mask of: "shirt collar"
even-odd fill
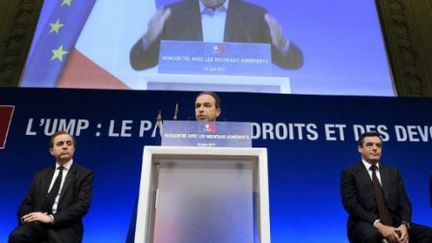
[[[228,10],[229,0],[226,0],[223,4],[214,10],[215,11],[222,11],[226,12]],[[208,9],[200,0],[198,0],[200,9],[200,13],[202,14],[206,12],[204,11],[209,11],[209,7]]]
[[[371,164],[365,160],[363,159],[362,158],[362,162],[365,167],[366,167],[367,171],[369,171],[371,166],[373,165]],[[378,168],[378,172],[380,167],[379,165],[379,162],[378,162],[374,165]]]
[[[70,160],[63,165],[63,167],[67,170],[69,170],[73,163],[73,160],[72,159]],[[55,168],[57,169],[57,168],[61,166],[57,163],[56,162]]]

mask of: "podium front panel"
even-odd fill
[[[190,159],[186,160],[166,159],[161,159],[156,167],[157,178],[157,195],[155,209],[153,236],[153,243],[174,243],[187,242],[206,243],[211,242],[242,243],[253,242],[254,231],[253,190],[253,164],[249,161],[239,161],[235,164],[222,160],[210,160]]]
[[[260,176],[260,158],[266,157],[266,149],[207,148],[175,147],[147,147],[144,152],[144,156],[136,227],[135,242],[162,243],[180,243],[187,242],[202,243],[213,242],[236,243],[250,243],[269,242],[268,195],[267,190],[262,191],[261,183],[265,180],[264,185],[267,189],[267,176]],[[261,196],[266,196],[265,201]],[[264,152],[265,156],[259,155]],[[267,168],[265,164],[265,174]]]

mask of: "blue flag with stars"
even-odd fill
[[[97,0],[57,0],[56,5],[51,14],[47,25],[43,27],[43,31],[29,59],[25,68],[21,84],[22,87],[53,87],[55,86],[64,66],[68,59],[68,55],[73,49],[83,27],[96,1]]]

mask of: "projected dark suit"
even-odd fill
[[[53,224],[49,226],[48,235],[52,239],[48,242],[77,243],[82,241],[83,231],[82,219],[89,209],[93,176],[92,172],[74,163],[70,169],[65,180],[59,201],[57,212],[54,216],[55,220]],[[31,212],[38,211],[41,209],[47,191],[54,173],[55,167],[52,166],[36,173],[30,189],[18,211],[18,220],[21,221],[21,217]]]
[[[171,8],[171,15],[165,23],[163,31],[158,40],[153,43],[148,49],[144,50],[142,46],[142,38],[132,47],[130,55],[130,63],[135,70],[142,70],[157,65],[160,46],[160,40],[203,41],[203,36],[201,22],[201,18],[198,0],[187,0],[169,5],[165,8]],[[238,0],[230,0],[226,20],[224,38],[224,42],[242,42],[265,43],[272,43],[269,27],[264,18],[265,10],[261,7]],[[291,41],[288,56],[282,56],[276,49],[272,47],[272,59],[274,63],[284,68],[296,69],[301,67],[303,63],[302,51]]]
[[[364,229],[366,226],[373,230],[373,226],[375,220],[380,219],[377,211],[377,205],[374,197],[372,181],[365,166],[360,162],[360,163],[344,170],[341,177],[341,191],[343,204],[346,210],[349,213],[349,219],[348,219],[348,234],[351,242],[365,242],[365,241],[359,241],[356,235],[360,231],[360,228]],[[409,230],[410,242],[432,242],[432,230],[427,227],[411,223],[411,205],[404,188],[402,178],[398,169],[380,164],[380,174],[387,208],[388,208],[393,218],[393,226],[397,227],[403,223],[411,223],[411,229]],[[372,241],[367,240],[368,243],[373,243]],[[380,240],[376,242],[381,242]]]

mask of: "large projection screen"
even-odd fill
[[[301,63],[294,67],[282,67],[275,62],[271,62],[271,72],[264,76],[245,75],[177,74],[168,75],[159,73],[158,66],[138,70],[133,68],[130,59],[131,49],[147,31],[149,22],[158,9],[183,0],[142,0],[70,1],[61,0],[57,1],[45,1],[25,70],[22,76],[21,87],[97,88],[106,89],[173,90],[202,90],[308,94],[394,96],[395,92],[388,62],[376,5],[374,0],[358,1],[342,1],[332,0],[324,1],[296,0],[283,1],[277,0],[244,0],[241,6],[250,5],[265,11],[280,25],[283,36],[289,40],[288,50],[293,50],[292,45],[297,47],[301,55]],[[255,42],[250,23],[243,10],[233,6],[240,0],[227,0],[226,16],[235,15],[241,31],[246,30],[247,40],[239,40],[246,42]],[[224,26],[211,25],[204,32],[224,34],[235,25],[226,17]],[[175,20],[183,25],[185,29],[176,29],[180,34],[191,30],[193,23],[181,18]],[[202,19],[201,24],[203,30],[207,26]],[[187,2],[196,1],[198,7],[198,0],[186,0]],[[188,14],[193,12],[190,8]]]

